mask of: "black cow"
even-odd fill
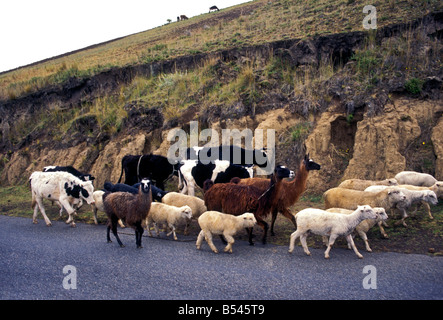
[[[137,183],[131,186],[126,184],[121,183],[113,184],[109,182],[105,182],[104,185],[104,191],[115,192],[128,192],[134,194],[138,194],[138,189],[141,183]],[[169,192],[164,191],[159,188],[152,185],[151,184],[151,188],[153,200],[160,202],[164,195],[168,193]]]
[[[165,156],[149,154],[147,155],[125,155],[122,160],[122,165],[121,174],[118,183],[122,181],[123,171],[125,174],[125,179],[124,183],[131,186],[139,182],[144,177],[148,178],[160,189],[164,190],[164,181],[172,175],[178,175],[177,170],[179,166],[178,164],[174,165],[171,164]]]
[[[82,173],[73,167],[71,166],[47,166],[43,168],[43,172],[55,172],[60,171],[67,172],[77,177],[83,181],[92,181],[96,178],[90,174],[86,174]]]
[[[219,11],[218,7],[214,5],[215,6],[211,6],[209,9],[209,12],[214,11]]]

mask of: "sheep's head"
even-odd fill
[[[377,220],[381,221],[379,220],[383,221],[388,219],[388,215],[386,213],[385,209],[381,207],[375,207],[377,208],[373,208],[373,209],[378,216],[377,219]]]
[[[426,190],[423,197],[423,200],[434,205],[436,205],[438,202],[437,196],[436,196],[435,192],[434,192],[430,190]]]
[[[387,188],[388,192],[387,194],[389,201],[392,204],[390,205],[399,204],[397,203],[401,204],[405,202],[406,201],[406,197],[404,193],[400,190],[395,188]]]
[[[310,159],[309,154],[306,154],[304,158],[303,164],[304,162],[305,167],[308,171],[315,170],[320,170],[321,166],[317,163]]]
[[[364,205],[362,206],[358,206],[357,211],[361,214],[364,219],[376,219],[378,218],[378,214],[368,205]]]
[[[240,214],[239,218],[242,219],[243,225],[245,228],[249,228],[253,227],[256,223],[257,222],[253,213],[245,213],[241,215]]]
[[[396,186],[398,185],[398,181],[396,179],[392,178],[391,179],[387,179],[387,184],[390,186]]]
[[[143,178],[140,183],[139,191],[140,190],[144,193],[149,193],[151,188],[151,181],[149,179],[145,178]]]
[[[192,219],[192,209],[187,205],[184,206],[180,208],[183,210],[181,211],[183,216],[185,217],[183,218],[190,219],[188,220]]]

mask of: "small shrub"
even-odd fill
[[[424,81],[416,78],[412,78],[405,82],[405,89],[410,93],[414,95],[419,94],[422,90]]]

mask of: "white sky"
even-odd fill
[[[0,72],[8,70],[98,43],[150,29],[167,23],[167,18],[176,21],[177,16],[183,14],[189,17],[208,12],[210,6],[215,5],[220,9],[249,1],[247,0],[127,0],[123,1],[111,0],[77,0],[73,1],[55,0],[1,0],[0,5]]]

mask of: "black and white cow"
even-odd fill
[[[84,181],[92,181],[96,178],[89,174],[85,174],[79,171],[73,167],[71,166],[47,166],[43,168],[43,172],[67,172],[75,176]]]
[[[140,183],[137,183],[132,186],[127,185],[122,183],[113,184],[109,182],[105,182],[104,185],[104,189],[105,191],[114,192],[128,192],[134,194],[138,194],[138,190]],[[159,188],[152,185],[151,184],[151,188],[152,196],[153,200],[160,202],[163,197],[167,192],[162,190]]]
[[[186,159],[191,160],[199,160],[205,163],[212,162],[216,160],[225,160],[230,162],[230,163],[242,166],[250,166],[255,165],[261,168],[267,167],[269,160],[265,151],[260,149],[249,150],[233,145],[221,145],[216,147],[193,147],[187,148],[186,155]]]
[[[183,187],[180,193],[188,193],[188,195],[195,196],[195,185],[198,185],[201,189],[205,180],[209,179],[217,183],[228,183],[233,177],[248,178],[253,176],[252,167],[246,167],[230,163],[228,160],[216,160],[207,164],[204,164],[198,160],[182,160],[182,165],[179,170],[179,188],[181,187],[183,178]]]
[[[47,199],[53,201],[58,201],[68,213],[69,217],[66,223],[74,227],[75,225],[73,215],[76,212],[72,205],[84,200],[89,204],[94,204],[94,200],[93,196],[94,188],[91,181],[83,181],[68,172],[43,172],[37,171],[32,173],[29,180],[32,194],[32,207],[34,210],[33,219],[33,223],[37,223],[37,213],[39,208],[47,225],[52,226],[51,222],[47,216],[43,204],[43,199]]]
[[[122,159],[122,165],[121,174],[118,183],[122,181],[123,171],[125,174],[125,179],[124,184],[132,186],[140,181],[144,177],[149,178],[156,186],[162,190],[164,190],[164,181],[168,179],[172,175],[178,175],[177,170],[179,165],[172,165],[165,156],[149,154],[147,155],[125,155]]]

